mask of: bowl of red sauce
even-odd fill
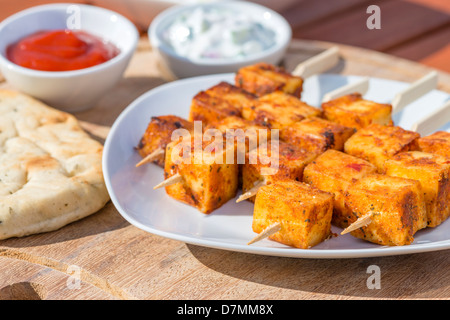
[[[70,112],[85,110],[94,106],[103,97],[109,94],[122,77],[136,48],[139,36],[137,29],[132,22],[116,12],[98,7],[87,5],[65,3],[36,6],[12,15],[0,23],[0,70],[7,81],[15,88],[43,101],[53,107]]]

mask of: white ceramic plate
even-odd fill
[[[144,94],[127,107],[115,122],[105,143],[103,165],[105,181],[113,203],[122,216],[133,225],[150,233],[196,245],[242,252],[275,256],[306,258],[350,258],[394,255],[450,249],[450,219],[436,228],[423,229],[416,234],[414,243],[408,246],[394,247],[381,246],[357,239],[348,234],[330,239],[310,249],[297,249],[266,239],[248,246],[247,242],[255,236],[251,228],[253,204],[246,201],[237,204],[232,200],[208,216],[167,196],[164,189],[153,190],[153,186],[163,180],[163,169],[153,164],[134,168],[140,157],[134,148],[138,143],[152,116],[172,114],[187,118],[192,97],[198,92],[214,85],[223,80],[233,83],[234,74],[221,74],[180,80],[163,85]],[[433,90],[393,117],[395,123],[407,129],[418,120],[443,104],[450,96],[444,92]],[[303,101],[318,107],[324,94],[349,82],[357,81],[359,77],[323,74],[308,78],[304,85]],[[365,98],[379,102],[388,102],[400,91],[406,88],[408,84],[395,81],[373,78]],[[450,131],[450,123],[445,128],[435,128]],[[341,230],[333,227],[333,232],[339,234]]]

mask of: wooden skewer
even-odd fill
[[[322,102],[327,102],[342,96],[356,92],[361,93],[359,94],[363,95],[368,91],[369,85],[369,79],[368,77],[364,77],[364,78],[355,82],[351,83],[348,84],[336,89],[324,95]]]
[[[281,230],[281,226],[280,222],[276,222],[272,224],[265,229],[255,237],[247,243],[249,245],[268,237],[271,235],[272,235]]]
[[[180,182],[183,180],[182,176],[178,173],[175,174],[167,179],[163,181],[154,187],[153,189],[156,189],[172,185],[173,184]]]
[[[159,156],[163,154],[164,154],[164,149],[160,148],[158,148],[144,158],[138,163],[137,162],[136,167],[142,166],[144,164],[151,162],[157,158]]]
[[[315,56],[314,56],[299,64],[296,67],[292,73],[293,75],[302,77],[306,78],[314,74],[322,73],[327,70],[336,65],[339,59],[339,49],[335,46],[334,46]]]
[[[372,219],[373,213],[369,213],[365,215],[364,215],[359,218],[354,222],[346,228],[341,232],[341,235],[345,234],[360,228],[369,225],[372,221]]]
[[[247,199],[257,194],[258,190],[267,183],[265,182],[267,181],[263,180],[259,182],[256,185],[246,192],[241,195],[236,201],[236,203],[238,203]]]
[[[398,93],[392,101],[393,113],[398,112],[411,103],[430,91],[436,88],[437,84],[437,72],[433,71],[412,84],[406,89]],[[367,91],[369,87],[369,79],[366,77],[356,82],[345,85],[330,92],[324,95],[322,102],[326,102],[344,95],[354,92],[358,92],[364,95]]]
[[[445,103],[439,108],[430,114],[414,124],[410,130],[417,132],[423,136],[427,135],[431,133],[445,124],[450,121],[450,100]]]
[[[437,77],[438,75],[436,71],[433,71],[423,77],[412,84],[407,88],[396,95],[392,101],[392,112],[395,113],[399,112],[411,103],[427,93],[436,88],[437,84]]]

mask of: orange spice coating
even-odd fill
[[[169,143],[166,150],[166,157],[164,171],[164,178],[167,179],[177,173],[183,177],[182,181],[165,187],[166,192],[170,197],[194,207],[203,213],[208,214],[220,207],[232,198],[236,196],[238,185],[238,166],[234,163],[227,163],[226,158],[225,146],[222,146],[222,150],[216,150],[213,143],[203,141],[198,154],[195,150],[196,146],[192,137],[191,141],[182,141]],[[184,157],[181,161],[179,157]]]
[[[376,173],[370,174],[356,181],[349,187],[345,193],[345,207],[348,214],[348,219],[350,223],[367,214],[370,214],[372,222],[368,225],[360,228],[351,232],[353,236],[381,245],[394,246],[410,245],[414,240],[414,236],[417,231],[427,226],[427,215],[423,192],[420,182],[410,179],[389,176]]]
[[[428,136],[421,137],[418,141],[419,150],[426,152],[440,155],[445,157],[450,158],[450,132],[442,131],[438,131]]]
[[[272,141],[268,142],[260,145],[255,149],[247,153],[245,163],[242,167],[242,181],[243,179],[242,189],[244,193],[252,188],[257,184],[262,181],[268,184],[281,180],[291,180],[302,181],[303,177],[303,171],[307,164],[314,160],[319,155],[279,140],[277,148]],[[247,200],[254,202],[255,197],[252,197]],[[272,160],[275,162],[270,162],[266,160]],[[256,159],[251,158],[257,155]],[[267,157],[265,157],[265,152],[267,152]],[[272,154],[272,145],[274,148]]]
[[[319,153],[323,152],[329,149],[343,150],[345,142],[355,133],[355,129],[320,118],[315,117],[311,117],[295,123],[280,130],[280,139],[295,145],[304,149]]]
[[[391,118],[392,110],[392,105],[379,103],[363,99],[361,94],[357,93],[346,95],[324,103],[321,105],[324,113],[324,117],[329,120],[350,127],[357,129],[357,130],[365,127],[373,123],[377,123],[383,125],[392,125],[393,123]]]
[[[256,97],[242,89],[226,82],[220,82],[220,83],[204,91],[201,91],[194,96],[191,103],[189,118],[190,121],[200,120],[205,124],[218,121],[230,116],[242,116],[242,108],[252,106],[256,99]]]
[[[166,115],[164,116],[160,116],[152,117],[147,127],[136,148],[140,155],[143,158],[155,151],[160,149],[165,150],[168,143],[172,142],[172,134],[175,129],[185,129],[192,133],[194,128],[193,123],[177,116],[171,115]],[[165,157],[163,153],[156,158],[153,162],[159,166],[164,167],[164,161]]]
[[[300,99],[303,85],[303,80],[301,77],[295,76],[286,71],[284,68],[265,63],[258,63],[256,64],[247,66],[238,70],[235,77],[235,85],[258,96],[262,96],[275,91],[283,91]]]
[[[374,164],[378,169],[380,173],[384,171],[383,166],[385,161],[398,153],[406,151],[413,151],[418,149],[418,145],[417,141],[420,136],[418,133],[404,129],[398,126],[386,126],[373,123],[373,124],[359,130],[346,141],[344,147],[344,151],[349,154],[361,158]]]
[[[362,159],[349,155],[337,150],[329,149],[319,156],[304,168],[303,181],[321,190],[334,194],[333,215],[332,223],[341,228],[345,228],[349,226],[348,216],[345,209],[344,195],[347,189],[355,182],[368,174],[376,173],[377,169],[374,165]]]
[[[284,180],[275,182],[269,185],[264,186],[257,192],[254,208],[252,226],[253,231],[257,233],[261,232],[270,225],[278,221],[281,225],[281,230],[269,237],[271,239],[290,246],[303,249],[308,249],[320,243],[325,240],[330,236],[331,228],[331,222],[333,205],[332,194],[322,191],[303,183],[291,180]]]
[[[415,151],[399,153],[385,162],[385,174],[393,176],[407,178],[416,180],[421,183],[424,193],[424,198],[426,202],[427,210],[427,221],[428,227],[436,227],[447,219],[450,215],[450,159],[436,154],[427,153]]]

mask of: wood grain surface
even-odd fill
[[[450,72],[450,45],[448,36],[450,28],[450,2],[446,0],[341,0],[337,1],[317,0],[299,0],[287,7],[279,11],[289,22],[293,28],[294,38],[335,42],[370,49],[419,62],[446,72]],[[377,5],[380,10],[380,29],[371,30],[366,27],[366,21],[370,15],[367,11],[367,7]]]
[[[102,210],[84,219],[69,225],[57,231],[20,238],[14,238],[0,241],[0,299],[94,300],[159,299],[280,299],[285,300],[312,299],[450,299],[450,250],[388,257],[344,259],[303,259],[274,257],[233,252],[191,245],[147,233],[131,225],[121,217],[112,204],[108,203]],[[84,128],[100,141],[104,141],[111,125],[128,104],[145,92],[168,81],[160,67],[146,39],[142,39],[138,49],[123,79],[116,89],[102,99],[95,108],[75,114],[82,122]],[[328,72],[351,75],[362,75],[413,82],[431,70],[423,65],[368,50],[339,45],[342,57],[338,65]],[[300,62],[334,44],[325,42],[296,40],[292,42],[284,62],[287,69],[291,70]],[[378,266],[381,273],[380,289],[370,289],[367,283],[371,274],[367,272],[370,266]],[[450,75],[439,71],[439,89],[450,93]],[[10,87],[4,81],[0,87]]]

